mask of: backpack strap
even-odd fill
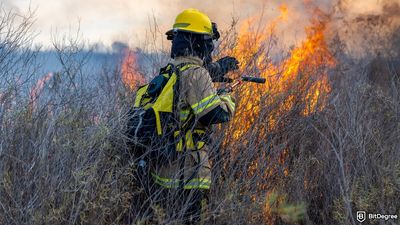
[[[177,112],[177,107],[179,102],[180,92],[180,79],[181,73],[190,68],[195,67],[200,67],[199,65],[188,63],[182,63],[176,66],[169,64],[171,65],[170,69],[172,70],[172,73],[175,73],[177,78],[176,79],[176,83],[174,89],[174,96],[173,107],[173,111],[176,115],[175,116],[176,121],[180,121],[180,112]]]

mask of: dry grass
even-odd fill
[[[337,67],[329,73],[330,92],[324,109],[305,116],[301,113],[306,106],[301,100],[295,102],[294,107],[278,115],[276,129],[268,129],[266,124],[270,114],[274,114],[286,98],[264,94],[262,98],[271,98],[268,105],[262,105],[251,126],[239,139],[232,139],[227,133],[236,128],[228,125],[218,126],[214,139],[213,150],[210,154],[213,165],[213,183],[210,206],[205,218],[211,224],[355,224],[355,211],[362,209],[369,212],[400,213],[400,126],[399,63],[392,59],[380,58],[374,68],[385,68],[385,81],[378,82],[382,69],[371,69],[367,60],[351,60],[337,53]],[[162,208],[150,202],[138,179],[136,168],[137,161],[132,151],[126,144],[127,139],[124,135],[128,109],[132,103],[132,98],[120,82],[118,70],[104,69],[97,82],[86,85],[86,79],[93,76],[82,71],[86,58],[76,57],[83,48],[76,39],[66,39],[54,44],[63,68],[43,91],[33,107],[27,91],[32,86],[28,81],[36,71],[35,52],[28,49],[32,37],[29,28],[32,22],[32,17],[21,18],[11,13],[0,16],[0,184],[0,224],[143,224],[145,220],[163,224],[175,224],[177,218],[166,218]],[[297,96],[304,96],[305,87],[310,84],[300,82],[290,91]],[[14,77],[25,74],[23,81]],[[240,105],[244,103],[244,99],[238,99]]]

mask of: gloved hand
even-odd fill
[[[210,63],[206,65],[205,66],[208,71],[209,72],[213,82],[222,82],[231,83],[233,80],[224,76],[230,71],[231,71],[235,70],[239,68],[238,65],[239,63],[237,59],[233,57],[227,56],[220,59],[215,62]]]
[[[227,56],[215,61],[220,65],[221,69],[221,73],[224,75],[231,71],[233,71],[239,69],[239,65],[238,67],[239,62],[236,58],[229,56]]]
[[[228,94],[232,92],[232,89],[230,87],[227,87],[223,88],[217,89],[217,94],[220,95]]]

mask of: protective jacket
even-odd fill
[[[185,189],[209,189],[211,182],[211,167],[209,161],[207,143],[212,124],[226,122],[232,117],[235,109],[235,103],[232,97],[228,95],[218,95],[213,85],[212,80],[207,70],[203,66],[203,61],[197,57],[188,56],[186,57],[177,57],[173,62],[174,66],[185,65],[185,69],[179,75],[180,94],[177,108],[180,114],[180,121],[182,127],[187,126],[188,121],[191,121],[187,129],[175,131],[175,136],[182,137],[175,146],[178,153],[178,157],[170,163],[159,166],[156,165],[152,173],[153,178],[155,182],[165,188],[175,188],[182,187]]]

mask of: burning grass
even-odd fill
[[[121,70],[122,80],[125,86],[132,90],[136,90],[139,86],[144,84],[145,82],[144,76],[139,72],[139,68],[138,68],[136,56],[135,52],[127,48],[123,50],[123,55],[124,55],[121,67]]]
[[[360,210],[394,213],[400,208],[399,190],[400,158],[398,148],[400,141],[399,111],[400,107],[398,58],[374,60],[373,67],[368,65],[368,59],[354,59],[344,53],[340,40],[327,40],[326,33],[330,18],[317,14],[306,29],[306,37],[279,59],[272,55],[275,37],[274,30],[291,17],[290,7],[283,5],[279,16],[267,24],[256,29],[251,26],[257,19],[251,18],[244,22],[235,38],[236,42],[222,44],[223,53],[235,55],[241,62],[240,71],[232,76],[255,75],[268,79],[265,86],[245,86],[236,92],[238,107],[236,117],[230,124],[218,126],[214,134],[211,153],[213,180],[209,209],[205,215],[206,222],[218,224],[355,224],[355,211]],[[82,62],[75,57],[81,48],[74,42],[57,46],[59,57],[64,62],[62,70],[53,75],[47,75],[34,83],[4,82],[0,95],[0,224],[138,224],[151,221],[155,224],[174,224],[178,219],[165,217],[162,208],[150,201],[138,178],[136,169],[137,159],[127,145],[125,136],[126,114],[133,101],[130,90],[123,89],[124,85],[131,89],[143,82],[135,57],[127,50],[119,69],[106,69],[98,75],[100,82],[82,86]],[[8,53],[0,51],[0,59],[1,75],[10,78],[10,72],[32,74],[32,66],[11,69],[15,66]],[[31,54],[22,54],[20,61],[33,65],[35,61]],[[0,39],[5,47],[24,39]],[[385,70],[385,82],[375,83],[375,78],[381,75]],[[56,76],[58,88],[49,85]],[[235,46],[227,50],[224,46]],[[24,94],[23,90],[32,90]]]

